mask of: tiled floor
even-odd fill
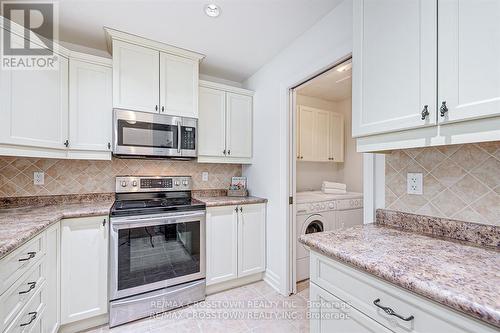
[[[102,333],[106,332],[119,333],[193,332],[214,333],[218,332],[231,333],[245,332],[290,333],[309,332],[309,321],[307,317],[309,294],[309,282],[307,281],[298,284],[297,288],[298,294],[289,297],[285,297],[280,295],[264,282],[259,282],[233,289],[209,296],[205,301],[187,307],[162,314],[155,318],[150,318],[127,324],[111,329],[107,327],[100,327],[86,332],[89,333]]]

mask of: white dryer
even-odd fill
[[[349,192],[345,194],[325,194],[319,191],[310,191],[306,192],[297,192],[297,219],[296,232],[297,238],[303,235],[317,232],[330,231],[362,223],[363,214],[362,209],[363,205],[362,194],[360,193]],[[309,250],[302,244],[296,240],[296,281],[301,281],[309,278]]]

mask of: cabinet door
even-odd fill
[[[70,60],[69,81],[69,89],[70,93],[69,106],[69,135],[70,149],[101,151],[110,151],[109,145],[111,142],[112,118],[112,70],[110,67],[74,60]]]
[[[421,127],[436,124],[436,107],[437,19],[437,0],[407,0],[403,1],[385,0],[372,1],[366,0],[354,0],[353,83],[353,123],[352,134],[356,137]],[[422,112],[427,104],[428,114],[422,121]]]
[[[226,95],[226,120],[227,128],[226,132],[227,154],[229,157],[248,158],[252,158],[252,126],[253,120],[252,111],[253,105],[251,96],[243,95],[227,92]]]
[[[61,246],[61,323],[65,324],[107,313],[108,301],[107,286],[108,280],[107,276],[108,266],[108,216],[68,219],[62,221]]]
[[[198,118],[198,70],[199,66],[198,61],[168,54],[162,52],[160,55],[160,97],[161,113],[178,116]]]
[[[0,70],[0,143],[37,147],[65,149],[64,143],[68,138],[68,59],[58,55],[59,62],[57,70]]]
[[[500,38],[500,2],[496,0],[439,0],[439,39],[438,108],[445,102],[449,111],[439,116],[440,122],[456,121],[500,115],[500,47],[498,42]]]
[[[225,206],[223,207],[213,207],[207,209],[206,230],[206,248],[207,270],[206,275],[207,285],[215,284],[221,282],[237,278],[238,269],[237,260],[237,254],[238,248],[237,244],[238,238],[238,227],[236,206]]]
[[[330,141],[329,137],[330,131],[330,112],[322,110],[315,110],[314,113],[313,140],[313,145],[312,149],[313,153],[312,161],[329,161],[330,155]]]
[[[310,332],[315,333],[339,332],[340,333],[362,332],[371,333],[390,333],[391,331],[374,320],[364,314],[318,286],[314,283],[310,283],[310,300],[315,305],[311,307]]]
[[[51,295],[47,299],[43,323],[46,329],[40,330],[47,333],[57,333],[60,325],[60,253],[60,232],[61,230],[59,222],[49,228],[46,232],[46,254],[45,259],[46,271],[46,289],[47,295]]]
[[[266,208],[265,204],[252,204],[239,206],[238,225],[238,277],[241,277],[265,271],[266,240],[265,238],[266,232]]]
[[[299,134],[300,160],[313,160],[314,158],[313,148],[314,144],[314,122],[315,114],[313,109],[301,106],[299,108]]]
[[[330,112],[330,122],[329,135],[330,149],[329,156],[333,162],[344,162],[344,116],[341,114],[333,112]]]
[[[200,87],[199,92],[199,109],[198,132],[198,154],[205,156],[225,156],[226,149],[225,136],[226,130],[225,107],[225,92],[220,90],[203,87]]]
[[[159,112],[159,52],[151,49],[120,41],[113,40],[113,107],[155,113]]]

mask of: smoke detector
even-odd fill
[[[215,18],[219,16],[220,14],[220,8],[218,5],[214,4],[207,4],[204,9],[207,16]]]

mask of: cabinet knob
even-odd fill
[[[238,212],[238,207],[235,207],[235,212]]]
[[[102,226],[105,226],[107,221],[106,219],[103,219]]]
[[[231,150],[228,150],[228,155],[232,154],[231,153]]]
[[[161,112],[164,112],[165,109],[163,105],[161,108]]]
[[[111,149],[111,145],[109,141],[107,145],[108,149]]]
[[[448,111],[448,109],[446,103],[448,102],[444,101],[443,101],[441,106],[440,109],[440,115],[441,117],[445,117],[445,116]]]
[[[425,105],[421,113],[421,119],[424,120],[428,117],[429,113],[430,114],[428,109],[428,105]]]
[[[224,148],[223,153],[225,156],[226,154],[226,150]]]
[[[240,212],[242,213],[243,212],[243,208],[241,206],[240,208]]]
[[[69,146],[69,140],[67,140],[63,143],[64,145],[65,146],[68,148]]]
[[[158,105],[155,105],[155,111],[158,111]]]

